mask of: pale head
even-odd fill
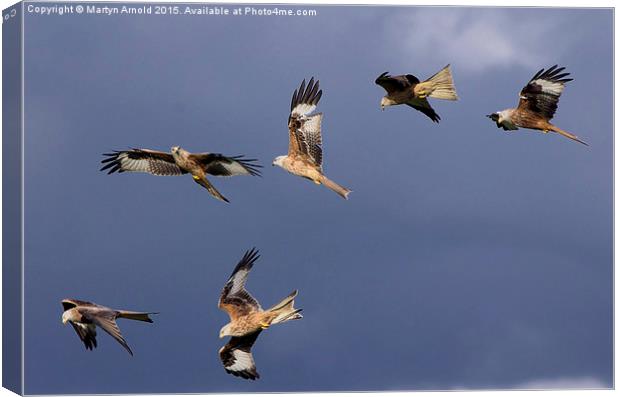
[[[272,166],[274,166],[276,165],[283,168],[283,164],[284,160],[287,156],[279,156],[275,158],[272,163]]]
[[[171,149],[171,153],[175,158],[186,157],[189,155],[189,152],[178,146],[173,146]]]
[[[497,123],[499,123],[499,120],[500,116],[499,112],[494,112],[494,113],[486,115],[486,117],[490,118],[493,121]]]
[[[499,124],[503,124],[504,120],[505,121],[511,122],[511,117],[510,117],[513,110],[514,109],[506,109],[504,110],[495,112],[486,116],[492,120]]]
[[[501,111],[500,111],[487,115],[491,120],[495,122],[498,128],[502,128],[505,130],[517,130],[518,126],[512,121],[512,116],[515,109],[506,109]]]
[[[70,310],[66,310],[68,311],[63,312],[62,317],[62,323],[65,324],[69,321],[72,320],[72,311]]]
[[[387,97],[383,97],[380,104],[381,110],[384,110],[385,108],[386,107],[395,105],[396,103],[395,101]]]
[[[227,324],[221,328],[219,335],[219,338],[223,338],[230,335],[230,328],[231,324],[229,323]]]

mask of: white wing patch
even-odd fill
[[[322,113],[318,113],[312,116],[303,118],[300,130],[303,135],[306,145],[308,153],[317,166],[322,166],[322,140],[321,129]]]
[[[221,176],[228,177],[240,175],[250,175],[250,172],[240,164],[235,161],[229,164],[223,163],[220,165],[225,168],[231,174],[229,175],[218,175],[216,176]]]
[[[533,81],[533,83],[534,83],[541,86],[542,92],[545,93],[551,94],[556,96],[560,96],[563,91],[564,87],[563,83],[556,82],[552,82],[547,80],[539,79],[538,79]]]
[[[233,356],[235,360],[233,365],[227,367],[225,368],[231,371],[238,372],[253,369],[255,369],[255,365],[252,354],[248,352],[245,352],[241,350],[233,350]]]
[[[135,150],[121,152],[117,151],[110,153],[103,153],[107,158],[100,162],[105,165],[101,169],[101,171],[108,170],[108,174],[116,172],[142,172],[160,176],[181,175],[183,172],[175,162],[171,155],[161,152],[156,152],[148,150],[135,149]]]
[[[311,117],[304,118],[301,130],[306,136],[309,135],[318,136],[319,139],[318,142],[314,142],[317,144],[321,144],[320,136],[322,116],[322,112]]]
[[[227,295],[232,295],[236,294],[245,288],[244,287],[244,286],[247,279],[249,273],[249,269],[241,269],[235,273],[232,278],[232,286],[230,291]]]
[[[85,324],[77,322],[74,322],[75,325],[81,328],[85,331],[92,334],[94,336],[96,336],[96,326],[93,324]]]
[[[304,116],[312,112],[316,109],[317,105],[306,104],[302,103],[295,106],[291,112],[292,117],[299,116]]]
[[[123,153],[118,156],[118,160],[120,163],[122,170],[128,172],[146,172],[151,173],[151,168],[148,160],[144,160],[130,159],[127,153]]]

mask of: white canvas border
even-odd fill
[[[559,1],[555,0],[521,1],[507,0],[500,3],[496,1],[470,0],[452,0],[448,2],[436,1],[390,0],[379,4],[379,0],[341,0],[337,1],[329,0],[299,1],[284,0],[270,1],[246,0],[242,3],[254,4],[275,3],[284,4],[353,5],[409,5],[432,6],[481,6],[524,7],[562,7],[583,8],[597,7],[614,8],[614,2],[607,0],[597,0],[583,1],[569,0]],[[579,390],[575,391],[546,391],[542,392],[526,391],[463,391],[465,396],[483,394],[490,397],[501,396],[521,397],[535,393],[553,397],[567,397],[591,395],[610,395],[616,391],[611,390],[607,391]],[[400,396],[442,396],[452,392],[381,392],[363,393],[372,396],[385,396],[398,394]],[[362,393],[302,393],[307,397],[329,397],[333,396],[346,397],[356,396]],[[617,32],[615,28],[615,11],[614,13],[614,65],[617,65],[617,53],[615,47],[617,40]],[[617,170],[614,156],[614,209],[617,203],[617,196],[615,191]],[[618,331],[615,325],[615,311],[618,301],[614,292],[614,342],[618,335]],[[16,3],[11,0],[0,0],[0,5],[3,10]],[[22,337],[22,390],[24,390],[24,345]],[[615,262],[615,249],[618,245],[617,234],[615,233],[616,215],[614,210],[614,264]],[[24,332],[23,311],[23,296],[24,288],[23,267],[22,263],[22,336]],[[149,3],[183,3],[183,1],[167,0],[153,0]],[[618,369],[615,363],[616,344],[614,343],[614,379],[618,379]],[[0,389],[0,397],[7,397],[15,394],[5,389]],[[241,1],[227,0],[211,1],[205,3],[237,3]],[[616,130],[616,116],[618,112],[617,104],[614,100],[614,130]],[[22,148],[24,141],[24,118],[22,113]],[[618,91],[618,85],[614,77],[614,99]],[[24,181],[22,172],[22,205],[24,198]],[[22,261],[24,257],[23,243],[24,230],[22,227]],[[208,394],[212,396],[229,396],[232,394]],[[251,394],[257,397],[265,397],[270,394]],[[22,110],[24,103],[24,91],[22,82]],[[24,35],[25,24],[22,24],[22,44]],[[614,287],[618,276],[614,270]],[[614,138],[614,154],[616,153],[617,143]],[[295,395],[292,393],[278,393],[284,396]],[[169,394],[159,394],[155,396],[173,396]],[[24,160],[24,150],[22,149],[22,165]],[[0,337],[2,330],[2,325],[0,320]],[[2,107],[2,100],[0,96],[0,110]],[[2,187],[0,183],[0,197],[2,193]],[[22,224],[23,226],[24,215],[22,211]],[[2,303],[2,298],[0,294],[0,308]],[[0,224],[3,216],[0,212]],[[148,394],[140,394],[144,396],[152,396]],[[105,2],[103,1],[88,1],[92,2]],[[2,55],[0,51],[0,65]],[[0,162],[0,174],[2,167]],[[0,283],[2,277],[0,272]]]

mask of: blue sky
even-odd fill
[[[79,16],[25,16],[25,84],[26,393],[196,392],[575,387],[612,387],[612,14],[611,10],[366,7],[311,6],[318,11],[317,17]],[[253,350],[261,380],[251,383],[226,374],[219,361],[219,328],[229,320],[216,306],[222,286],[244,251],[256,245],[263,254],[249,278],[248,289],[267,307],[298,288],[297,306],[304,309],[304,319],[274,327],[261,335]],[[167,178],[133,174],[107,175],[98,171],[102,152],[130,147],[167,150],[175,144],[190,150],[254,156],[265,166],[263,178],[216,179],[213,183],[232,203],[218,203],[188,177]],[[324,92],[318,110],[323,112],[324,170],[329,177],[353,190],[347,202],[328,190],[268,165],[287,150],[287,119],[291,95],[302,79],[318,77]],[[518,91],[538,69],[556,64],[566,66],[574,79],[564,91],[554,123],[589,142],[588,148],[555,135],[527,131],[505,134],[483,115],[516,105]],[[161,312],[152,324],[118,321],[136,356],[132,357],[101,331],[98,350],[86,352],[71,328],[61,326],[61,298],[87,299],[116,308]],[[383,90],[373,81],[383,71],[428,77],[450,62],[460,101],[431,101],[443,121],[438,125],[405,106],[379,110]]]

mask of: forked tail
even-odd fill
[[[551,130],[560,134],[570,139],[580,143],[584,145],[589,146],[588,144],[577,137],[577,136],[563,130],[555,126],[552,126]]]
[[[228,203],[230,201],[224,197],[206,178],[207,177],[200,177],[193,175],[193,177],[194,181],[208,190],[211,195],[220,200]]]
[[[269,324],[275,324],[285,322],[291,320],[300,319],[303,317],[300,313],[303,309],[294,309],[294,299],[297,295],[298,291],[294,290],[290,295],[285,298],[279,303],[275,305],[266,311],[277,313],[276,317]]]
[[[321,183],[338,194],[345,199],[348,199],[348,195],[352,191],[342,186],[331,180],[325,176],[322,176]]]
[[[153,323],[153,320],[148,316],[151,314],[159,314],[155,312],[143,312],[123,311],[119,311],[119,317],[128,319]]]
[[[429,97],[446,100],[456,100],[458,99],[455,87],[454,88],[453,80],[450,69],[450,65],[445,66],[445,67],[425,81],[416,85],[414,89],[417,94],[421,94],[422,97]]]

